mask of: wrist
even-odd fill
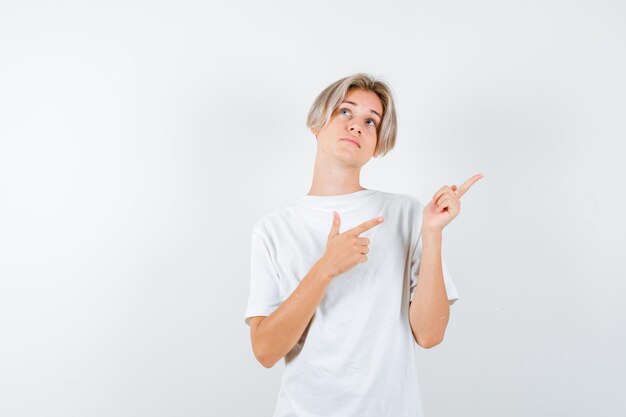
[[[422,227],[421,231],[423,239],[424,238],[441,238],[443,230],[441,229],[431,229],[426,227]]]
[[[331,281],[337,274],[334,269],[327,262],[321,259],[314,264],[313,268],[317,276],[319,276],[322,280],[327,281]]]

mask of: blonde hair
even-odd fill
[[[344,99],[350,89],[357,88],[375,92],[381,101],[383,109],[382,120],[377,130],[377,142],[373,157],[383,156],[394,147],[397,133],[397,120],[395,107],[390,87],[383,80],[378,80],[368,73],[357,73],[334,82],[322,91],[315,100],[309,111],[307,119],[307,128],[318,130],[327,124],[332,114]]]

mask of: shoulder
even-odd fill
[[[294,206],[286,206],[279,209],[261,215],[253,224],[252,231],[267,236],[274,230],[288,224],[293,218],[295,214],[294,211]]]

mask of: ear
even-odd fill
[[[317,136],[319,133],[319,129],[315,129],[311,128],[310,130],[313,135],[317,137]]]

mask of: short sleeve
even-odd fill
[[[268,316],[279,307],[282,301],[280,295],[279,282],[279,278],[267,244],[261,232],[256,229],[253,229],[251,240],[250,265],[250,280],[249,295],[247,307],[245,314],[245,323],[249,325],[249,318],[256,316]]]
[[[415,289],[419,278],[419,269],[422,251],[422,238],[420,234],[416,247],[411,258],[410,275],[410,300],[413,301]],[[442,252],[442,268],[444,284],[449,302],[451,306],[459,297],[458,291],[449,272]]]

